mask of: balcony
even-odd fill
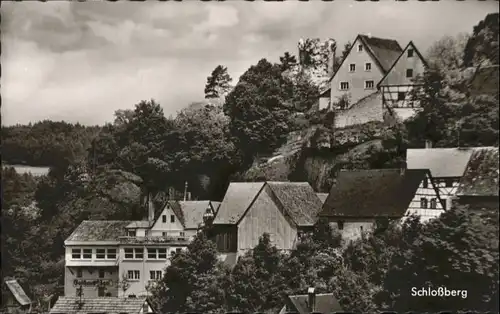
[[[123,236],[118,238],[121,245],[122,244],[170,244],[187,245],[190,241],[190,237],[172,236],[155,236],[141,237]]]

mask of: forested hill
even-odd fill
[[[1,132],[2,146],[2,163],[7,164],[17,164],[33,166],[56,166],[64,163],[82,160],[86,157],[86,151],[90,146],[91,141],[95,138],[102,128],[98,126],[93,126],[89,127],[78,124],[73,124],[62,121],[61,122],[46,120],[27,125],[2,126]]]

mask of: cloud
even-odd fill
[[[433,4],[411,2],[396,4],[392,0],[378,3],[299,1],[290,1],[277,3],[236,1],[214,2],[185,1],[181,2],[74,2],[64,1],[40,3],[24,1],[20,2],[2,3],[2,116],[4,124],[23,123],[45,119],[64,120],[86,124],[99,124],[113,120],[113,111],[132,107],[141,100],[154,98],[162,105],[167,115],[174,114],[183,107],[202,98],[207,75],[219,64],[227,66],[234,81],[251,65],[263,57],[275,62],[286,50],[295,54],[299,37],[335,38],[340,44],[353,39],[357,33],[371,33],[375,36],[393,37],[405,43],[413,39],[422,51],[443,35],[468,31],[489,12],[498,12],[498,8],[491,4],[444,2]]]

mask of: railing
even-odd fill
[[[153,244],[157,243],[161,244],[166,243],[174,243],[185,244],[190,242],[190,238],[183,236],[160,236],[136,237],[124,236],[119,238],[120,244]]]

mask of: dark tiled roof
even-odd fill
[[[22,306],[31,304],[31,301],[29,297],[28,297],[23,289],[18,282],[14,279],[9,279],[11,280],[5,280],[6,285],[17,301]]]
[[[126,236],[126,227],[134,221],[124,221],[90,220],[85,220],[80,224],[66,240],[67,241],[118,241],[119,237]]]
[[[472,155],[457,190],[457,195],[470,196],[498,196],[499,159],[499,151],[497,147],[490,147],[486,148],[476,149]]]
[[[322,207],[322,203],[320,199],[316,194],[310,185],[306,182],[267,182],[270,188],[281,204],[283,208],[290,216],[297,226],[309,226],[314,225],[318,214]]]
[[[332,293],[326,294],[317,294],[315,297],[315,307],[314,311],[320,313],[329,313],[343,311],[339,303]],[[300,314],[305,314],[311,312],[309,308],[308,299],[308,295],[297,295],[293,296],[288,296],[288,311],[292,312],[296,312]]]
[[[400,217],[404,215],[421,182],[430,171],[422,169],[406,169],[403,176],[400,169],[375,169],[371,170],[341,171],[338,175],[336,183],[332,188],[327,199],[324,204],[321,216],[369,217]]]
[[[199,228],[199,225],[203,223],[203,217],[206,212],[207,208],[211,208],[210,201],[207,200],[203,201],[180,201],[178,202],[182,211],[184,219],[184,227],[187,229],[195,229]]]
[[[403,50],[397,41],[395,40],[379,38],[371,36],[363,35],[358,35],[362,42],[369,47],[370,51],[377,60],[385,73],[389,70],[396,60],[401,54]]]
[[[461,177],[465,170],[467,164],[475,148],[428,148],[426,149],[408,149],[406,162],[409,169],[429,169],[433,178],[457,177]]]
[[[111,297],[85,298],[82,299],[82,306],[80,307],[78,303],[80,299],[76,297],[60,297],[49,313],[81,314],[102,313],[110,314],[131,313],[140,313],[143,306],[147,301],[146,297],[127,298]]]
[[[213,223],[216,224],[234,224],[238,222],[259,192],[264,186],[265,182],[231,182],[222,201]]]

